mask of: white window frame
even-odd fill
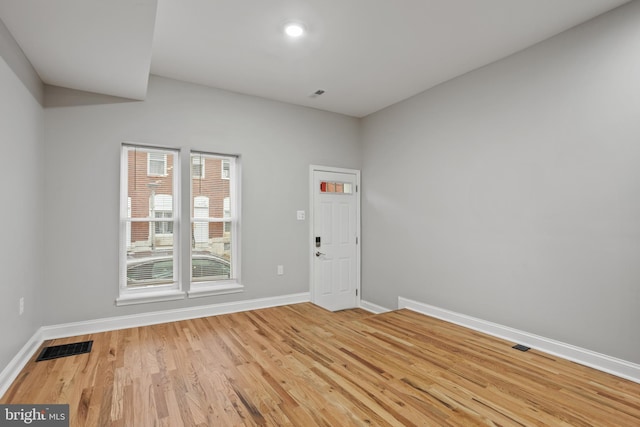
[[[163,176],[161,177],[167,176],[167,156],[165,153],[163,156],[163,172],[159,174],[151,171],[151,163],[152,161],[156,162],[160,162],[161,161],[156,159],[152,160],[151,158],[153,153],[148,152],[147,155],[147,175],[150,176]],[[175,177],[175,172],[174,175]]]
[[[200,156],[195,156],[197,157],[190,157],[191,159],[191,176],[192,178],[203,179],[205,178],[205,164],[206,162],[204,157]],[[197,160],[195,159],[199,159],[198,167],[199,165],[200,167],[200,175],[195,175],[194,172],[194,167],[195,165],[194,160]]]
[[[186,293],[182,291],[181,280],[181,240],[180,236],[181,226],[180,216],[181,210],[180,183],[180,150],[161,147],[156,147],[130,143],[123,143],[121,149],[120,184],[120,212],[119,295],[116,301],[116,306],[183,299]],[[172,200],[173,210],[173,283],[166,284],[132,287],[127,286],[127,230],[132,222],[138,222],[157,221],[157,218],[151,218],[151,212],[147,218],[132,218],[128,198],[128,152],[132,149],[138,149],[143,152],[150,150],[160,150],[165,152],[165,173],[166,167],[167,154],[171,153],[174,157],[173,164],[172,188],[173,196]],[[147,155],[148,161],[151,156]]]
[[[240,179],[241,175],[240,170],[240,158],[236,156],[202,152],[191,152],[191,155],[202,155],[204,159],[209,158],[220,159],[229,163],[229,176],[226,178],[222,175],[222,179],[230,179],[230,192],[229,197],[230,201],[229,205],[231,212],[230,217],[216,218],[191,218],[189,229],[192,228],[195,220],[201,221],[205,220],[210,223],[219,222],[231,222],[231,270],[234,278],[227,280],[192,282],[190,277],[190,288],[188,292],[189,298],[194,298],[215,295],[229,294],[234,293],[243,292],[244,287],[241,283],[240,252],[240,220],[241,216],[240,195],[241,184]],[[192,245],[190,245],[189,264],[189,276],[191,276],[192,267]],[[190,194],[190,203],[193,204],[194,196]],[[189,212],[194,212],[192,205]],[[190,184],[191,192],[194,186]],[[224,168],[221,163],[221,169],[224,170]]]

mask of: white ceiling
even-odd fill
[[[14,37],[42,80],[47,84],[135,99],[144,99],[147,88],[156,11],[156,0],[0,0],[0,17]]]
[[[136,99],[145,99],[149,73],[220,88],[359,117],[365,116],[452,78],[514,53],[629,1],[623,0],[241,0],[0,0],[0,18],[9,29],[44,82],[48,84]],[[283,35],[282,26],[291,20],[303,23],[309,33],[302,39],[290,40]],[[327,91],[321,97],[310,97],[318,88]]]

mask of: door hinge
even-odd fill
[[[358,289],[356,289],[356,296],[358,296]]]
[[[356,244],[358,244],[359,240],[359,239],[356,235]]]
[[[358,191],[358,185],[355,186],[356,190],[356,194]]]

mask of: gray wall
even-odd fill
[[[43,109],[23,82],[3,58],[7,56],[12,58],[15,69],[32,69],[28,62],[18,65],[19,57],[14,55],[19,49],[11,37],[2,31],[3,25],[0,21],[0,142],[2,149],[0,160],[0,193],[2,200],[0,211],[0,223],[2,227],[2,238],[0,246],[0,334],[2,341],[0,348],[0,372],[7,365],[41,325],[42,317],[39,310],[42,306],[41,285],[42,243],[44,239],[42,218],[43,182],[42,168],[43,164],[42,151],[44,138],[43,129]],[[23,316],[19,315],[19,297],[25,298],[25,310]]]
[[[110,100],[59,88],[45,88],[46,160],[44,170],[46,178],[45,204],[46,208],[45,268],[46,276],[43,291],[47,300],[44,323],[53,324],[189,306],[308,292],[308,221],[296,221],[296,210],[308,210],[308,170],[310,164],[322,164],[360,169],[359,120],[348,117],[152,76],[146,101],[140,102]],[[242,155],[242,280],[246,292],[240,294],[122,307],[114,307],[118,286],[118,242],[119,166],[120,144],[127,141]],[[284,264],[285,274],[277,277],[275,267]]]
[[[507,59],[468,74],[360,121],[355,119],[152,76],[147,101],[137,102],[50,87],[45,91],[46,110],[41,109],[42,84],[2,24],[0,32],[0,138],[5,152],[0,169],[1,193],[11,208],[0,209],[0,220],[5,226],[0,256],[3,296],[0,300],[1,370],[40,326],[188,306],[304,292],[308,290],[308,223],[295,220],[295,210],[308,208],[308,165],[312,163],[363,169],[363,299],[394,309],[400,295],[640,363],[637,327],[640,322],[640,136],[640,2],[635,2]],[[119,151],[122,140],[243,155],[243,294],[115,308],[117,289]],[[18,298],[26,299],[25,315],[18,317]],[[285,266],[285,276],[275,275],[277,263]]]
[[[394,309],[399,295],[639,363],[640,361],[640,159],[640,2],[634,2],[524,51],[453,80],[366,118],[363,122],[363,299]]]
[[[23,85],[28,89],[36,100],[41,104],[43,103],[44,86],[37,73],[3,22],[0,19],[0,55],[18,78],[22,81]]]

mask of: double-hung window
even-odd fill
[[[180,211],[179,182],[180,170],[179,151],[167,149],[123,144],[121,155],[120,268],[120,284],[117,305],[123,305],[141,302],[161,301],[182,298],[179,276],[180,268],[179,234],[180,228],[179,216]]]
[[[191,189],[191,273],[190,296],[202,296],[238,292],[242,290],[239,279],[239,253],[238,249],[239,233],[239,172],[239,165],[236,157],[222,155],[192,152],[191,157],[192,176]],[[212,171],[205,176],[198,173],[199,169]]]
[[[189,297],[196,297],[241,292],[239,248],[240,232],[240,165],[237,156],[181,151],[189,160],[190,170],[181,172],[180,150],[129,144],[123,144],[121,156],[120,248],[120,281],[117,305],[184,299],[186,290]],[[180,189],[185,187],[189,179],[190,197],[180,198]],[[190,211],[190,221],[180,221],[180,212],[185,212]]]

